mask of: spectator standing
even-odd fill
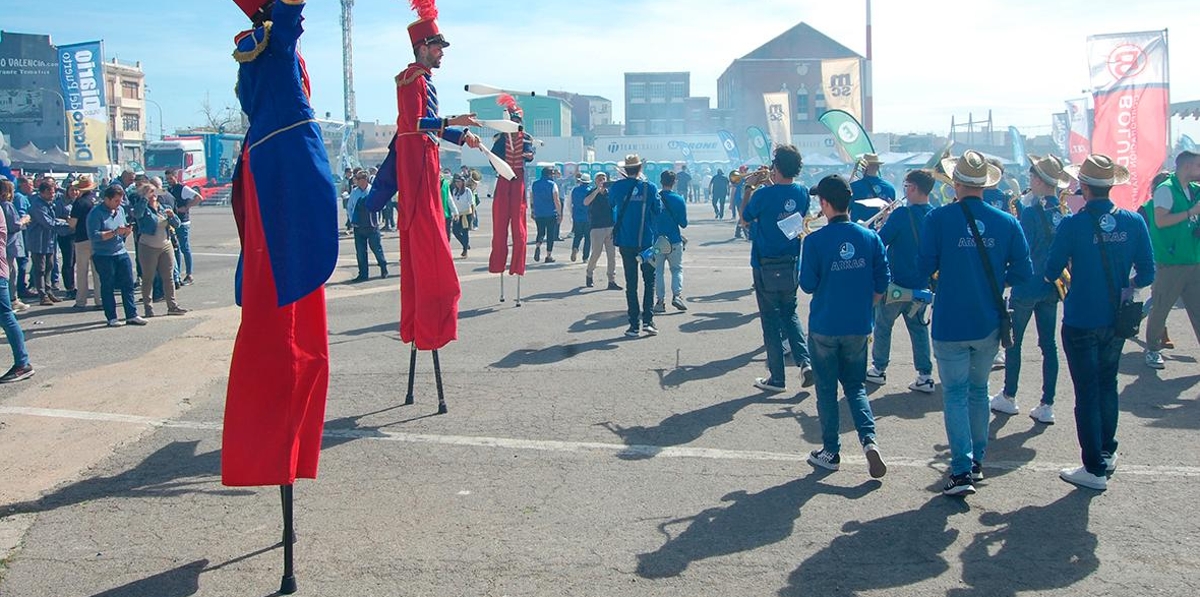
[[[203,197],[193,189],[181,183],[177,169],[171,168],[165,171],[166,183],[166,189],[174,200],[174,206],[173,210],[180,223],[175,228],[175,237],[177,244],[174,248],[176,271],[184,274],[181,283],[185,285],[193,284],[193,261],[190,243],[191,221],[190,216],[191,210],[203,201]],[[164,284],[168,283],[164,278]]]
[[[719,220],[724,218],[726,200],[729,192],[729,180],[724,174],[722,170],[718,169],[716,175],[711,178],[708,189],[714,211],[714,217]]]
[[[693,179],[685,164],[676,176],[676,183],[675,187],[678,191],[677,192],[686,203],[690,202],[692,197],[691,192],[691,187]]]
[[[558,226],[561,222],[562,208],[558,186],[553,179],[553,167],[543,167],[538,180],[534,181],[531,188],[532,206],[532,213],[537,229],[535,244],[535,251],[533,259],[536,262],[541,260],[541,244],[545,238],[547,249],[545,263],[553,263],[552,251],[555,242],[558,238]]]
[[[52,290],[52,274],[59,230],[69,229],[65,220],[60,220],[55,217],[54,197],[55,191],[54,185],[44,181],[39,186],[37,197],[33,200],[29,212],[30,222],[26,235],[27,249],[33,262],[32,271],[33,287],[38,295],[42,306],[52,305],[62,301]]]
[[[369,210],[366,200],[372,189],[367,171],[359,171],[354,174],[355,185],[351,191],[347,204],[354,235],[356,259],[359,274],[349,282],[354,283],[366,282],[369,278],[368,258],[367,251],[369,246],[381,271],[381,278],[386,278],[388,274],[386,257],[383,251],[379,229],[379,214]]]
[[[15,185],[10,181],[0,178],[0,206],[4,214],[4,226],[6,233],[5,261],[6,283],[5,293],[11,307],[15,311],[24,311],[30,307],[17,297],[16,288],[17,252],[23,246],[22,233],[25,224],[28,220],[28,216],[20,217],[14,207]]]
[[[12,352],[14,364],[4,375],[0,376],[0,383],[9,383],[29,379],[34,373],[25,345],[23,332],[15,315],[9,292],[9,261],[7,250],[10,245],[8,236],[12,226],[0,226],[0,326],[3,330]],[[11,204],[15,186],[8,180],[0,178],[0,197],[7,221],[8,213],[12,211]]]
[[[590,233],[590,216],[588,207],[584,203],[587,197],[592,191],[592,179],[588,173],[579,174],[578,183],[571,191],[572,241],[571,261],[575,262],[579,254],[579,247],[582,242],[583,248],[582,259],[587,262],[591,256],[592,241]]]
[[[96,186],[92,178],[87,175],[81,175],[74,186],[81,193],[73,203],[67,220],[69,228],[73,231],[72,238],[76,257],[74,275],[76,293],[74,305],[76,309],[86,309],[89,290],[89,272],[91,283],[90,288],[93,293],[93,306],[100,307],[99,275],[93,264],[91,242],[87,229],[87,217],[91,210],[97,205]]]
[[[593,276],[602,251],[606,255],[608,290],[623,290],[615,281],[615,249],[613,237],[614,214],[607,185],[609,177],[604,173],[597,173],[594,184],[583,201],[589,213],[589,230],[590,240],[594,248],[588,260],[585,282],[585,286],[591,288],[594,284]]]
[[[188,311],[178,305],[175,297],[176,285],[171,282],[175,270],[174,251],[169,231],[172,226],[178,229],[180,222],[174,210],[160,203],[158,187],[151,183],[143,183],[139,190],[140,198],[133,209],[139,233],[136,241],[141,245],[138,257],[141,263],[141,269],[148,278],[144,280],[141,288],[144,313],[145,318],[154,317],[153,303],[154,278],[160,280],[165,300],[168,307],[167,315],[174,316],[184,315]]]
[[[676,173],[669,171],[663,171],[660,176],[661,191],[659,195],[663,208],[656,221],[658,235],[660,239],[666,239],[665,243],[660,240],[655,240],[660,249],[655,263],[656,279],[656,302],[654,308],[654,313],[665,313],[666,266],[669,266],[671,274],[672,306],[681,311],[687,311],[687,306],[683,299],[683,278],[682,257],[685,250],[681,229],[688,227],[686,200],[674,191],[677,181]],[[666,251],[661,250],[663,244],[667,244]]]
[[[138,316],[134,296],[133,268],[124,242],[133,231],[132,225],[128,224],[122,204],[125,199],[124,189],[115,185],[104,189],[103,202],[88,213],[86,228],[92,244],[92,258],[100,279],[100,295],[108,326],[117,327],[124,325],[117,317],[115,293],[120,292],[125,319],[124,323],[141,326],[147,324],[146,320]]]
[[[60,229],[56,240],[59,250],[60,274],[62,281],[62,286],[67,293],[74,294],[76,290],[74,274],[75,264],[74,229],[69,225]],[[54,203],[54,212],[57,219],[69,222],[71,209],[74,202],[81,194],[76,180],[68,185],[63,192],[56,197]]]
[[[1165,368],[1165,363],[1161,354],[1167,316],[1178,300],[1182,300],[1196,337],[1200,340],[1200,153],[1185,150],[1176,157],[1176,171],[1157,187],[1153,195],[1152,206],[1145,209],[1157,267],[1152,292],[1153,302],[1146,327],[1147,350],[1145,360],[1147,366],[1157,369]]]
[[[451,198],[454,203],[457,214],[452,225],[452,231],[455,238],[459,241],[462,247],[461,258],[467,258],[470,247],[470,233],[475,212],[476,197],[468,185],[469,174],[465,178],[461,173],[453,177],[451,191]]]
[[[37,298],[30,294],[29,281],[29,254],[27,250],[27,242],[26,233],[29,223],[29,213],[32,202],[36,198],[32,179],[20,176],[17,180],[17,191],[14,197],[13,204],[18,218],[22,221],[20,234],[17,235],[16,272],[16,282],[15,293],[16,303],[26,298]]]

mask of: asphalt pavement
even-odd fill
[[[604,290],[603,258],[594,289],[583,288],[584,266],[570,260],[569,240],[555,248],[556,264],[530,263],[516,306],[516,278],[505,276],[506,302],[499,302],[501,277],[486,273],[491,233],[486,206],[468,259],[455,259],[463,288],[458,341],[440,351],[449,413],[438,416],[431,356],[419,354],[415,405],[403,406],[409,349],[399,341],[398,277],[347,285],[355,273],[352,240],[342,239],[340,264],[327,287],[332,368],[320,478],[296,484],[297,572],[301,596],[405,596],[946,595],[952,597],[1036,595],[1191,595],[1200,561],[1200,525],[1185,512],[1199,495],[1200,349],[1180,308],[1168,320],[1176,344],[1162,372],[1144,367],[1140,343],[1129,341],[1121,364],[1120,468],[1104,494],[1075,488],[1057,479],[1057,469],[1078,465],[1071,384],[1064,357],[1058,381],[1057,425],[1041,426],[1026,416],[1043,385],[1035,329],[1027,332],[1019,397],[1022,415],[993,417],[984,484],[966,500],[940,496],[948,455],[940,395],[908,392],[913,373],[908,335],[897,326],[887,386],[869,386],[888,475],[871,481],[846,409],[842,408],[843,466],[838,473],[815,472],[803,457],[821,444],[815,398],[790,368],[787,393],[769,396],[751,386],[766,370],[745,242],[732,239],[732,222],[714,220],[708,206],[691,205],[685,266],[686,310],[658,316],[659,336],[627,339],[624,293]],[[0,390],[0,597],[264,596],[277,590],[281,571],[279,493],[276,488],[226,488],[220,485],[220,428],[228,360],[239,317],[231,293],[239,243],[230,211],[215,207],[198,210],[192,236],[197,282],[179,294],[188,316],[154,318],[146,328],[104,328],[101,313],[36,307],[21,315],[37,375]],[[384,233],[384,249],[394,264],[398,244],[394,233]]]

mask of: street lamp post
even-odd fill
[[[148,97],[144,99],[148,103],[153,104],[157,108],[159,117],[160,140],[164,138],[163,112],[160,104],[154,100],[148,98]],[[147,93],[149,90],[147,87]]]
[[[64,128],[62,140],[65,144],[59,148],[67,152],[69,149],[69,130],[70,126],[65,109],[66,104],[65,99],[61,93],[53,89],[47,88],[41,88],[42,92],[49,92],[55,95],[60,101],[60,106],[59,113],[63,120],[63,128]]]

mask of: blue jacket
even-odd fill
[[[167,208],[160,200],[157,210],[151,210],[147,200],[139,198],[134,204],[133,209],[133,213],[139,234],[155,235],[160,221],[165,221],[168,225],[177,228],[182,224],[179,216],[174,214],[168,219],[164,213]]]
[[[922,276],[931,276],[938,271],[939,279],[935,296],[931,334],[935,341],[969,341],[983,339],[998,329],[1000,317],[990,284],[985,274],[973,236],[962,209],[965,204],[976,221],[1001,292],[1005,285],[1016,286],[1029,280],[1033,274],[1027,243],[1016,219],[1009,214],[988,206],[978,197],[967,197],[936,209],[926,219],[921,241],[919,256]]]
[[[1110,200],[1091,200],[1081,212],[1065,219],[1059,228],[1042,275],[1049,280],[1056,278],[1069,261],[1072,266],[1072,284],[1064,303],[1063,325],[1077,328],[1090,329],[1112,327],[1117,307],[1113,302],[1095,233],[1095,221],[1099,223],[1113,276],[1113,286],[1118,290],[1130,286],[1129,277],[1131,269],[1137,269],[1131,285],[1140,288],[1148,286],[1154,282],[1155,268],[1146,222],[1135,212],[1116,208]]]
[[[762,187],[753,193],[741,217],[755,227],[752,237],[751,256],[751,266],[758,267],[760,257],[776,257],[799,256],[801,249],[801,239],[788,239],[777,225],[779,221],[798,213],[802,215],[807,214],[811,201],[807,188],[795,183],[789,185],[774,185]]]
[[[873,231],[851,222],[845,217],[835,217],[830,223],[805,238],[800,271],[800,288],[813,296],[810,306],[809,329],[812,333],[830,336],[864,336],[872,334],[875,294],[886,292],[890,277],[883,241]]]
[[[851,183],[852,199],[850,211],[850,218],[852,222],[865,221],[880,211],[880,208],[869,208],[853,202],[861,199],[874,198],[880,198],[890,202],[896,198],[896,192],[894,186],[890,183],[876,176],[863,176],[862,178]]]
[[[934,209],[931,205],[925,204],[900,207],[896,208],[879,231],[879,236],[887,248],[887,256],[893,282],[902,287],[916,290],[929,288],[929,277],[921,276],[918,258],[920,232],[926,218]]]
[[[594,188],[594,185],[585,185],[581,184],[576,186],[571,193],[571,205],[572,221],[575,222],[585,223],[589,221],[589,207],[584,205],[584,201]]]
[[[350,196],[348,199],[347,208],[350,214],[350,221],[352,225],[357,228],[379,228],[380,222],[380,212],[369,209],[367,200],[373,188],[369,185],[364,191],[356,186],[350,192]]]
[[[1058,198],[1049,196],[1044,199],[1044,207],[1039,203],[1020,212],[1019,220],[1030,249],[1030,257],[1035,273],[1039,274],[1044,271],[1051,247],[1058,228],[1065,216],[1060,212]],[[1041,275],[1036,275],[1027,282],[1013,287],[1011,294],[1013,299],[1038,300],[1057,297],[1057,291],[1053,283],[1045,281]]]
[[[22,227],[17,221],[19,217],[12,202],[0,202],[4,216],[7,235],[6,248],[6,255],[10,258],[14,258],[22,256],[23,251],[22,236]]]
[[[554,200],[554,194],[557,187],[553,180],[546,178],[540,178],[532,183],[531,191],[532,215],[536,218],[554,217],[559,215]]]
[[[70,231],[66,221],[55,217],[55,211],[53,202],[48,202],[38,197],[33,201],[29,210],[30,220],[25,237],[26,249],[31,254],[54,254],[57,249],[57,240],[60,230]]]
[[[614,216],[614,242],[616,246],[643,249],[650,246],[657,236],[657,217],[662,211],[662,204],[658,196],[658,190],[655,185],[646,181],[625,178],[608,185]]]
[[[88,234],[92,244],[93,254],[101,256],[114,256],[127,254],[124,237],[116,236],[105,240],[101,236],[102,231],[115,230],[127,224],[124,210],[119,208],[111,212],[102,202],[88,213],[87,226]]]
[[[686,228],[688,224],[686,203],[682,196],[673,191],[662,191],[659,195],[664,210],[657,216],[656,224],[658,234],[664,236],[673,244],[678,244],[682,242],[681,228]]]

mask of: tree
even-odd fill
[[[213,106],[207,94],[205,99],[201,101],[201,108],[199,112],[204,118],[204,128],[213,132],[235,133],[243,133],[245,129],[244,119],[240,111],[228,105],[218,108]]]

